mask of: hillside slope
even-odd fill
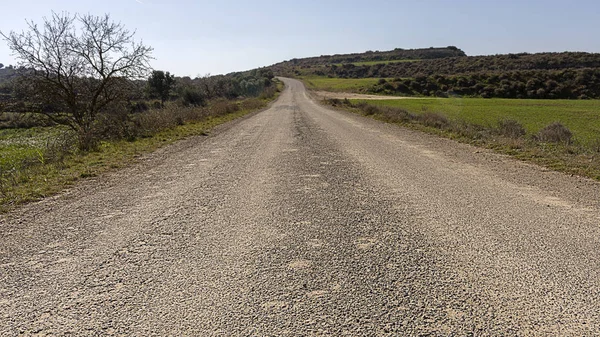
[[[363,92],[396,95],[436,96],[440,97],[451,96],[480,97],[554,99],[575,99],[600,98],[600,54],[594,53],[577,52],[493,55],[489,56],[463,56],[431,52],[442,57],[414,59],[415,62],[388,62],[382,59],[380,63],[333,63],[330,59],[340,60],[344,57],[324,57],[293,60],[271,66],[274,73],[281,76],[320,76],[332,78],[383,78],[394,80],[381,81],[374,85],[364,88]],[[356,59],[369,58],[369,54],[357,54]]]

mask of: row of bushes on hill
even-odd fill
[[[299,68],[303,75],[317,75],[344,78],[364,78],[383,77],[381,78],[428,76],[437,74],[448,75],[488,72],[500,72],[534,70],[559,70],[589,68],[600,68],[600,54],[576,52],[559,53],[517,54],[486,56],[459,57],[424,60],[417,62],[407,62],[367,65],[344,64],[340,65],[329,65],[323,64],[318,67],[311,67]]]
[[[399,48],[389,51],[369,51],[362,53],[343,54],[329,55],[325,55],[314,57],[295,59],[278,63],[269,67],[279,74],[282,74],[291,69],[297,67],[311,67],[327,65],[333,65],[345,63],[365,62],[382,61],[382,62],[396,60],[420,60],[444,58],[466,56],[465,52],[454,46],[439,48],[405,49]]]
[[[554,99],[577,99],[600,98],[600,68],[594,69],[585,69],[550,71],[537,70],[531,71],[516,71],[497,73],[474,73],[462,75],[446,75],[418,76],[414,78],[398,78],[391,80],[382,79],[375,85],[365,90],[370,93],[396,95],[416,95],[445,97],[452,96],[513,98]]]

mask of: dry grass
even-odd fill
[[[125,166],[134,161],[140,154],[153,151],[161,147],[187,137],[197,135],[203,135],[213,127],[265,107],[270,100],[249,99],[240,101],[215,101],[207,107],[180,107],[175,105],[134,114],[125,119],[111,120],[112,126],[111,137],[102,141],[96,151],[86,152],[78,151],[73,133],[63,129],[43,128],[33,129],[0,130],[0,208],[0,212],[5,211],[13,206],[38,199],[58,192],[80,179],[98,175],[103,172]]]
[[[394,123],[479,146],[490,148],[502,153],[512,155],[520,159],[537,163],[555,170],[581,175],[600,180],[600,138],[590,142],[579,142],[574,140],[572,132],[560,123],[551,123],[540,130],[535,134],[527,136],[525,127],[516,120],[504,119],[497,120],[496,126],[487,126],[463,120],[447,118],[444,114],[430,112],[425,109],[420,113],[413,113],[402,108],[369,104],[365,102],[357,102],[326,99],[324,103],[348,109],[387,122]]]

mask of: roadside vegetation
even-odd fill
[[[0,212],[8,209],[12,206],[39,199],[56,193],[82,179],[96,176],[104,172],[126,166],[136,160],[139,156],[188,137],[208,134],[214,126],[227,122],[263,108],[274,98],[250,98],[232,102],[226,101],[217,101],[204,107],[183,108],[174,106],[163,109],[153,109],[140,115],[139,126],[144,134],[134,139],[123,139],[103,140],[94,151],[82,151],[77,149],[72,133],[59,127],[51,127],[27,129],[5,129],[0,131],[0,152],[2,156],[0,163]]]
[[[151,59],[152,48],[137,42],[133,34],[120,24],[112,22],[108,16],[75,15],[54,14],[40,26],[30,23],[29,30],[22,33],[1,34],[20,61],[19,66],[0,66],[0,211],[5,211],[12,206],[51,195],[81,179],[95,176],[105,171],[125,166],[141,155],[189,136],[204,135],[214,126],[263,108],[278,95],[281,86],[270,69],[256,69],[248,72],[192,78],[176,76],[167,72],[151,69],[147,62]]]
[[[442,114],[450,120],[457,122],[464,122],[488,128],[495,127],[499,120],[514,120],[523,126],[527,136],[533,136],[542,128],[554,122],[559,122],[572,131],[574,141],[584,144],[593,143],[600,138],[600,100],[551,100],[513,99],[450,98],[446,99],[425,98],[421,99],[408,99],[371,101],[367,104],[385,107],[401,108],[413,114],[436,113]]]
[[[487,147],[523,160],[530,161],[555,170],[589,177],[600,181],[600,122],[598,110],[598,101],[542,101],[542,105],[536,105],[530,100],[477,100],[473,99],[457,100],[442,99],[432,100],[363,101],[351,100],[327,99],[323,103],[355,112],[380,120],[404,126],[479,146]]]

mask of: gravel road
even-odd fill
[[[285,78],[286,90],[270,109],[219,127],[208,136],[188,139],[142,158],[135,166],[85,182],[59,196],[23,207],[0,218],[0,335],[262,336],[533,335],[599,335],[600,327],[600,183],[564,175],[480,149],[382,123],[345,112],[331,111],[310,100],[301,83]]]

